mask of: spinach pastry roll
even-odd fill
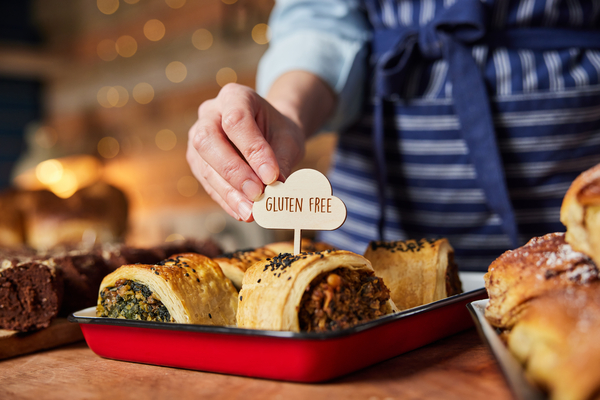
[[[256,262],[272,258],[278,254],[266,248],[251,248],[224,254],[212,259],[218,263],[226,277],[230,279],[234,286],[239,290],[242,286],[242,281],[246,270]]]
[[[100,286],[97,310],[97,316],[152,321],[215,325],[235,325],[235,317],[237,309],[237,293],[230,280],[226,278],[218,265],[208,257],[193,253],[183,253],[172,257],[155,265],[140,264],[124,265],[105,277]]]
[[[254,264],[245,274],[242,289],[239,294],[237,321],[239,327],[273,330],[320,332],[339,330],[372,320],[395,311],[395,306],[390,299],[390,294],[382,279],[376,276],[368,260],[358,254],[341,250],[335,251],[329,250],[324,252],[292,254],[287,253],[281,254],[272,259]]]
[[[462,292],[462,287],[458,273],[458,268],[454,260],[454,251],[446,238],[434,240],[378,241],[371,242],[367,248],[364,255],[372,264],[376,274],[384,279],[391,291],[391,298],[400,310],[404,310],[442,299]]]

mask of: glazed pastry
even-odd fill
[[[573,286],[560,289],[530,301],[526,309],[522,313],[508,336],[508,346],[512,353],[524,366],[528,377],[549,394],[550,399],[584,400],[596,398],[600,389],[600,343],[597,339],[600,331],[600,283],[596,282],[586,286]]]
[[[458,274],[458,268],[454,261],[454,251],[447,239],[430,240],[422,239],[418,241],[414,240],[383,242],[371,242],[367,248],[364,255],[371,263],[377,275],[382,278],[391,291],[391,298],[400,311],[442,299],[462,292],[462,286]]]
[[[278,254],[266,248],[258,248],[256,249],[250,249],[240,250],[230,253],[223,254],[212,259],[218,263],[226,277],[229,278],[234,285],[239,290],[242,286],[242,281],[246,270],[256,262],[272,258]]]
[[[335,248],[327,243],[321,242],[316,242],[306,238],[301,239],[301,252],[318,252],[328,250],[332,250]],[[277,254],[289,253],[293,254],[294,250],[294,245],[293,241],[287,241],[283,242],[278,242],[265,245],[264,248],[268,249],[272,251]]]
[[[584,172],[573,181],[563,200],[560,215],[561,222],[567,227],[566,240],[575,250],[585,253],[594,260],[596,264],[600,264],[600,163],[594,167]]]
[[[208,257],[193,253],[183,253],[172,257],[156,265],[136,264],[122,266],[104,278],[100,287],[97,310],[97,316],[153,321],[214,325],[235,325],[235,318],[237,307],[237,292],[231,283],[223,274],[219,266]]]
[[[519,314],[530,300],[557,289],[568,286],[586,284],[598,280],[598,269],[591,259],[584,254],[574,251],[570,245],[566,243],[564,233],[553,233],[531,239],[527,244],[515,250],[508,251],[503,254],[490,265],[488,271],[484,276],[485,284],[489,298],[489,302],[485,312],[486,319],[493,325],[500,328],[511,328],[517,320]]]
[[[389,291],[381,279],[376,276],[368,260],[357,254],[343,250],[333,251],[329,250],[319,253],[281,254],[268,261],[262,261],[253,265],[245,274],[242,289],[239,294],[237,321],[239,327],[271,330],[321,332],[343,329],[378,318],[397,310],[390,298]]]

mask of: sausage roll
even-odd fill
[[[368,260],[361,256],[352,252],[339,250],[317,253],[281,254],[272,259],[254,264],[245,274],[242,289],[239,294],[237,321],[239,327],[275,330],[321,332],[343,329],[372,320],[386,314],[396,311],[388,290],[382,279],[376,276]]]
[[[489,266],[488,271],[484,276],[485,285],[490,299],[485,311],[486,319],[493,325],[500,328],[511,328],[517,320],[520,313],[529,301],[553,290],[568,286],[586,284],[598,280],[598,269],[591,259],[584,254],[574,251],[570,245],[565,242],[565,233],[553,233],[531,239],[528,243],[517,249],[505,252]]]
[[[524,366],[529,378],[548,393],[550,399],[584,400],[597,398],[600,388],[600,343],[597,339],[600,331],[600,282],[588,285],[562,288],[531,300],[521,315],[508,336],[508,347],[515,356]]]
[[[172,257],[155,265],[138,264],[124,265],[105,277],[100,287],[97,309],[97,316],[154,321],[214,325],[235,325],[235,317],[237,309],[237,292],[230,281],[223,274],[219,266],[208,257],[193,253],[183,253]]]
[[[458,274],[458,268],[454,261],[454,251],[447,239],[430,240],[422,239],[417,241],[416,240],[381,242],[371,242],[367,248],[364,255],[371,263],[377,275],[381,277],[390,289],[392,299],[398,309],[403,310],[415,307],[448,297],[462,292],[462,286]]]
[[[255,248],[250,249],[240,250],[234,252],[221,255],[213,259],[218,263],[226,277],[230,279],[234,286],[239,290],[242,286],[242,281],[246,270],[256,262],[272,258],[276,256],[276,253],[266,248]]]
[[[575,250],[585,253],[594,260],[596,264],[600,264],[600,163],[598,165],[584,172],[574,180],[564,197],[560,212],[560,220],[567,227],[566,240]]]

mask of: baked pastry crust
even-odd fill
[[[230,279],[234,286],[239,290],[242,286],[242,281],[247,269],[257,262],[275,257],[278,254],[267,248],[257,248],[255,249],[250,249],[240,250],[230,253],[223,254],[217,257],[213,258],[221,268],[226,277]]]
[[[327,243],[323,242],[316,242],[306,238],[301,239],[301,252],[320,252],[328,250],[334,250],[335,248],[331,245]],[[293,241],[284,241],[282,242],[277,242],[265,245],[264,248],[268,249],[272,251],[277,254],[281,254],[288,253],[293,254],[294,250],[294,245]]]
[[[370,262],[360,255],[345,250],[337,250],[318,253],[301,253],[295,256],[289,254],[278,256],[276,260],[264,261],[255,264],[247,270],[243,280],[243,287],[239,294],[239,302],[237,318],[238,327],[300,332],[300,325],[298,315],[303,295],[314,279],[324,272],[332,271],[338,268],[345,268],[361,271],[373,271]],[[397,310],[390,298],[385,306],[385,313],[388,314]]]
[[[493,325],[500,328],[511,328],[518,319],[519,314],[530,300],[562,287],[589,283],[598,280],[598,269],[591,259],[584,254],[576,251],[566,242],[564,233],[553,233],[533,238],[525,245],[517,249],[508,251],[503,254],[490,265],[488,271],[484,276],[485,285],[490,299],[485,311],[486,319]]]
[[[401,311],[442,299],[462,292],[461,282],[458,276],[458,269],[454,261],[454,251],[446,238],[435,240],[409,240],[405,241],[371,242],[367,248],[364,255],[371,263],[377,275],[383,278],[391,293],[392,300]]]
[[[600,163],[594,167],[585,171],[576,178],[572,183],[564,197],[561,208],[560,217],[561,222],[567,227],[566,240],[575,250],[585,253],[589,256],[598,264],[600,263]]]
[[[508,347],[515,356],[525,366],[527,375],[549,393],[551,399],[584,400],[594,398],[600,388],[600,342],[596,339],[600,328],[600,283],[596,282],[587,286],[571,286],[531,300],[508,336]]]
[[[225,277],[217,263],[205,256],[193,253],[185,253],[176,255],[156,265],[138,264],[124,265],[105,277],[100,286],[100,294],[104,288],[114,286],[117,281],[123,279],[141,283],[149,288],[168,310],[175,323],[183,323],[213,325],[235,325],[235,317],[237,309],[237,292],[230,281]],[[98,304],[103,300],[99,295]]]

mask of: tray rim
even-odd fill
[[[295,340],[326,340],[337,339],[349,336],[373,329],[414,315],[421,314],[475,297],[487,294],[485,287],[484,287],[452,296],[424,305],[396,313],[387,315],[374,320],[353,327],[338,331],[319,333],[281,331],[241,328],[230,326],[221,326],[175,323],[131,320],[114,318],[81,316],[77,314],[95,309],[95,306],[77,311],[68,316],[68,320],[73,323],[122,327],[152,329],[166,330],[195,333],[220,334],[239,336],[288,339]],[[480,273],[473,271],[463,271],[469,273]]]
[[[517,400],[543,400],[548,398],[543,392],[528,381],[524,370],[521,364],[512,354],[508,348],[500,338],[496,329],[486,320],[483,310],[488,303],[490,299],[484,299],[471,302],[467,304],[467,308],[470,312],[479,335],[492,354],[505,380]]]

